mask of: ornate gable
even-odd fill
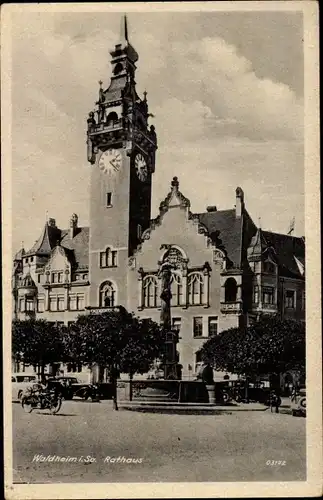
[[[71,273],[71,264],[66,253],[64,248],[58,244],[57,246],[53,248],[50,258],[46,266],[46,272],[64,272],[70,275]]]
[[[179,182],[177,177],[174,177],[171,183],[171,190],[163,202],[161,202],[159,209],[161,215],[168,211],[169,208],[180,207],[180,208],[189,209],[190,207],[190,202],[179,190]]]

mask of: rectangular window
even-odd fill
[[[57,296],[53,296],[49,297],[49,307],[50,311],[57,311]]]
[[[208,337],[217,335],[218,331],[218,317],[209,317],[208,320]]]
[[[84,301],[84,296],[82,295],[77,295],[77,310],[83,310],[85,306]]]
[[[77,305],[76,296],[70,296],[69,301],[69,309],[71,310],[75,310],[77,309]]]
[[[37,279],[39,285],[40,282],[41,284],[41,274],[38,274],[38,281]]]
[[[34,303],[33,299],[31,299],[27,298],[26,301],[26,311],[34,311]]]
[[[140,241],[142,234],[142,227],[139,223],[137,226],[137,237]]]
[[[58,299],[58,310],[60,311],[65,310],[65,303],[64,296],[59,296]]]
[[[107,263],[106,262],[106,252],[100,252],[100,266],[101,268],[106,267]]]
[[[202,337],[203,335],[203,318],[201,317],[194,317],[193,320],[193,336],[196,337]]]
[[[26,299],[22,298],[19,301],[19,310],[20,312],[24,312],[25,310],[25,300]]]
[[[174,317],[173,319],[172,317],[172,330],[173,330],[179,333],[181,328],[181,318]]]
[[[33,257],[31,257],[30,260],[31,264],[33,261]]]
[[[63,272],[59,272],[58,275],[58,283],[63,283]]]
[[[54,272],[52,274],[52,283],[58,283],[58,273]]]
[[[258,304],[259,302],[259,287],[258,285],[254,285],[253,290],[253,303]]]
[[[285,307],[289,309],[295,309],[295,291],[293,290],[286,290],[285,297]]]
[[[113,206],[112,205],[112,192],[108,192],[106,196],[106,203],[107,207]]]
[[[263,303],[266,304],[274,304],[274,288],[272,287],[264,287],[263,290]]]
[[[38,298],[37,303],[37,308],[38,312],[44,312],[45,308],[45,303],[44,298]]]
[[[117,266],[117,251],[112,251],[111,254],[111,266],[113,267]]]

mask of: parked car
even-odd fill
[[[270,405],[270,394],[271,390],[269,386],[263,382],[258,383],[248,383],[248,397],[249,401],[254,401],[262,403],[268,406]],[[245,381],[238,381],[233,383],[231,389],[232,398],[236,401],[239,402],[245,401],[246,397]]]
[[[291,398],[291,403],[292,415],[295,416],[301,416],[306,417],[306,389],[305,387],[298,389],[298,392],[293,394]]]
[[[25,390],[32,385],[32,384],[37,382],[37,376],[35,375],[30,374],[26,374],[22,372],[18,373],[13,373],[11,378],[12,384],[12,400],[14,401],[21,400],[22,395]]]
[[[57,377],[49,377],[47,380],[49,390],[50,389],[56,389],[61,395],[65,400],[73,399],[74,396],[79,397],[83,399],[87,399],[91,394],[91,384],[81,383],[76,377],[68,376],[61,376]]]

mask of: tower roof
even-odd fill
[[[261,228],[258,228],[255,235],[252,238],[247,252],[248,256],[248,258],[257,257],[255,256],[260,257],[264,251],[268,246],[266,239],[263,234]]]
[[[25,255],[25,251],[23,247],[15,254],[14,260],[17,261],[21,261],[24,255]]]
[[[25,254],[26,256],[31,255],[49,255],[53,247],[56,246],[57,241],[60,240],[61,232],[56,226],[55,221],[51,219],[47,221],[40,237],[35,243],[29,251]]]

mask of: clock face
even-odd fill
[[[120,151],[118,150],[113,149],[109,149],[105,151],[104,151],[101,156],[99,160],[99,168],[105,173],[112,174],[117,172],[120,170],[122,162],[122,156]]]
[[[138,178],[142,181],[146,180],[148,176],[148,170],[147,163],[143,155],[139,153],[139,154],[136,155],[135,160],[135,167]]]

